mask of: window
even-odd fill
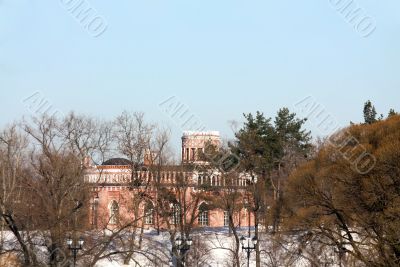
[[[246,207],[242,210],[244,211],[241,213],[241,218],[240,218],[245,225],[247,223],[247,219],[248,209]]]
[[[118,224],[119,220],[119,205],[117,201],[113,200],[112,200],[109,206],[110,212],[110,218],[109,223],[112,224]]]
[[[178,204],[174,204],[172,209],[172,213],[171,224],[176,225],[178,225],[180,221],[180,205]]]
[[[224,211],[224,224],[225,228],[227,226],[229,226],[229,215],[228,211]]]
[[[147,224],[153,224],[153,213],[154,207],[151,201],[148,201],[145,206],[144,213],[144,223]]]
[[[92,203],[92,210],[91,215],[92,213],[92,219],[91,223],[94,228],[97,228],[98,214],[98,206],[99,198],[97,193],[93,198]]]
[[[194,161],[195,159],[195,151],[196,149],[195,148],[191,148],[191,160]]]
[[[202,148],[197,148],[197,160],[203,160],[204,157],[203,154]]]
[[[206,204],[207,203],[202,203],[199,208],[198,224],[202,226],[208,226],[209,224],[208,212],[208,208]]]
[[[206,211],[200,211],[198,221],[199,225],[204,226],[208,226],[208,211],[204,210]]]

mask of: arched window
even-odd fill
[[[176,225],[178,225],[180,222],[180,211],[181,213],[180,205],[178,203],[174,203],[172,207],[172,211],[171,224]]]
[[[154,206],[152,202],[151,201],[147,201],[149,202],[146,202],[144,210],[144,223],[147,224],[153,224],[153,216]]]
[[[109,206],[110,214],[110,218],[109,223],[112,224],[118,224],[119,220],[119,205],[117,201],[116,200],[112,200]]]
[[[201,226],[208,226],[209,224],[209,220],[208,216],[209,216],[208,212],[208,208],[206,203],[204,201],[199,207],[198,224]]]

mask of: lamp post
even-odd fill
[[[182,237],[183,238],[179,237],[175,239],[175,246],[177,250],[179,253],[179,255],[177,263],[178,267],[182,267],[185,266],[185,257],[187,252],[189,251],[193,241],[192,240],[190,237],[186,238]]]
[[[256,237],[250,238],[251,237],[245,238],[243,235],[240,239],[240,241],[242,245],[242,250],[245,250],[247,254],[247,266],[249,267],[249,263],[250,257],[251,252],[255,250],[258,241]]]
[[[78,251],[82,249],[84,242],[83,238],[81,236],[78,241],[73,244],[74,243],[73,239],[69,237],[66,242],[68,246],[68,249],[72,252],[73,256],[73,266],[75,267],[76,265],[76,260]]]

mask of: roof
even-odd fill
[[[113,165],[111,166],[119,165],[121,166],[132,165],[132,162],[130,160],[123,158],[112,158],[103,162],[102,165],[106,165],[108,166]]]
[[[184,131],[183,133],[183,137],[192,136],[214,136],[219,137],[220,135],[219,131]]]

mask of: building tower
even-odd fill
[[[218,131],[208,131],[204,132],[188,131],[184,131],[182,138],[182,163],[199,164],[204,164],[206,161],[199,156],[204,153],[207,145],[212,145],[219,149],[221,143],[220,139],[220,135]]]

